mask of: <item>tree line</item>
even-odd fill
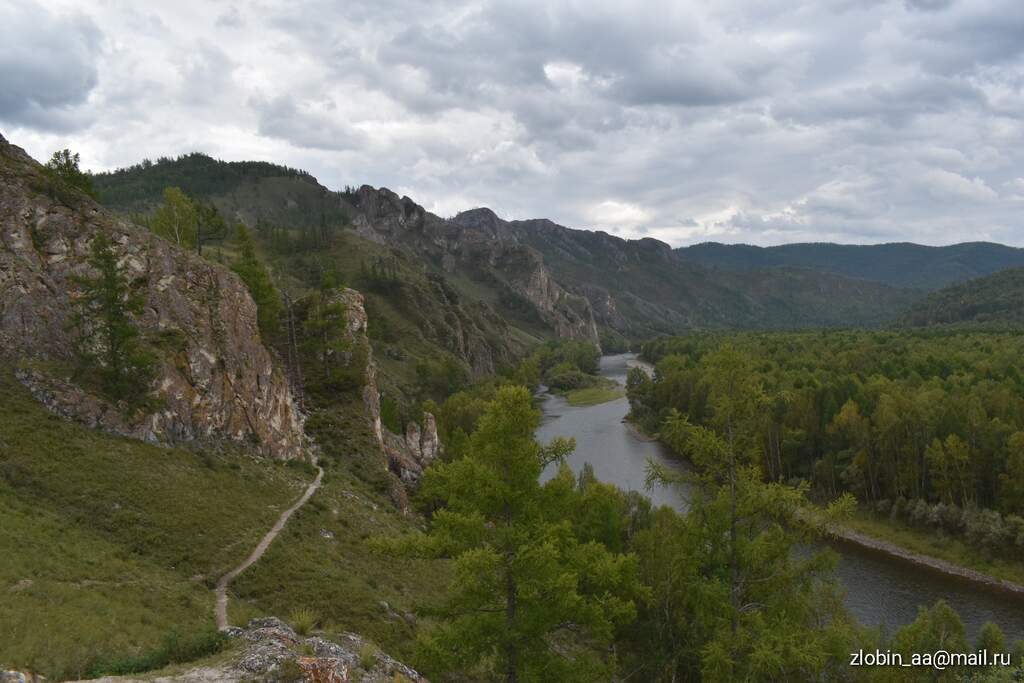
[[[731,335],[727,343],[750,360],[750,371],[765,393],[757,428],[760,470],[765,481],[806,482],[814,499],[828,501],[848,492],[872,509],[918,525],[963,535],[969,541],[998,553],[1024,558],[1024,378],[1018,368],[1024,341],[1018,334],[991,332],[830,332]],[[653,378],[637,370],[629,376],[628,389],[634,420],[673,446],[674,427],[682,419],[702,426],[711,416],[707,358],[727,341],[713,334],[658,339],[643,345],[644,356],[657,364]]]
[[[705,411],[702,425],[676,418],[673,439],[699,467],[690,478],[651,466],[650,481],[692,487],[691,508],[684,514],[653,507],[647,497],[598,482],[588,466],[575,476],[563,460],[575,445],[561,438],[544,445],[533,439],[540,417],[522,380],[537,376],[538,358],[527,359],[521,367],[454,393],[434,410],[446,449],[441,461],[427,471],[414,503],[427,519],[425,533],[379,540],[382,551],[451,558],[456,575],[445,598],[424,608],[417,664],[434,680],[572,681],[611,680],[677,681],[794,680],[866,681],[955,680],[971,672],[977,680],[999,680],[999,670],[906,671],[849,667],[849,654],[859,649],[910,653],[940,649],[967,653],[980,646],[999,653],[1013,649],[997,626],[988,623],[971,643],[957,614],[944,601],[923,609],[915,621],[892,634],[859,626],[843,606],[842,589],[832,572],[837,558],[831,551],[802,552],[822,531],[808,500],[809,485],[792,486],[762,477],[761,412],[770,399],[749,356],[727,347],[704,355]],[[838,518],[849,511],[848,497],[829,507],[825,518]],[[1020,666],[1024,645],[1017,643],[1013,661]],[[555,344],[538,352],[540,356],[559,355]]]

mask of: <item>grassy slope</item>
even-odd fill
[[[16,382],[9,366],[0,368],[0,559],[0,665],[31,668],[55,678],[81,675],[99,658],[124,657],[153,650],[172,629],[187,634],[212,624],[212,585],[218,575],[244,558],[284,508],[291,504],[311,477],[306,471],[249,457],[241,451],[169,449],[91,431],[49,414]],[[360,628],[384,644],[409,641],[409,628],[395,629],[376,601],[386,598],[404,611],[412,604],[411,593],[424,593],[446,577],[444,566],[404,565],[371,553],[362,535],[410,528],[410,521],[397,515],[380,494],[348,473],[346,461],[333,462],[321,495],[293,519],[262,561],[237,582],[246,599],[241,613],[231,611],[237,621],[254,613],[286,616],[295,607],[312,606],[345,627]],[[323,527],[336,533],[330,544],[318,534]],[[409,595],[394,587],[403,581]],[[379,595],[370,582],[380,582]]]

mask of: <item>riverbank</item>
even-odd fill
[[[914,564],[918,566],[1010,593],[1024,599],[1024,568],[1017,563],[995,560],[988,560],[980,556],[977,550],[957,539],[941,538],[873,517],[866,513],[858,513],[841,526],[829,530],[837,539]]]
[[[865,512],[859,512],[852,518],[844,521],[842,525],[831,525],[827,532],[839,542],[848,544],[922,568],[1009,594],[1024,601],[1024,567],[1016,563],[982,558],[977,550],[957,539],[943,538],[916,530],[885,520],[881,520]],[[627,416],[621,421],[635,437],[644,441],[657,441],[657,437],[646,433]]]

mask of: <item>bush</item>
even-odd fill
[[[216,653],[222,650],[227,641],[227,637],[211,626],[187,638],[182,638],[176,630],[170,632],[166,635],[162,644],[155,649],[143,654],[110,660],[99,660],[90,668],[89,677],[94,678],[107,675],[123,675],[155,670],[173,664],[190,662]]]
[[[571,364],[567,362],[562,362],[550,369],[546,376],[547,383],[550,388],[558,390],[570,390],[579,388],[585,384],[588,380],[588,376]]]
[[[377,656],[379,651],[377,647],[371,643],[364,643],[359,650],[359,661],[361,668],[368,671],[373,669],[377,662]]]
[[[320,618],[317,612],[309,608],[299,608],[292,611],[290,618],[290,622],[293,628],[299,635],[307,636],[318,626]]]

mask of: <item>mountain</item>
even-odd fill
[[[224,263],[235,257],[230,241],[199,256],[94,201],[0,136],[0,447],[0,584],[5,596],[0,615],[0,679],[9,667],[30,669],[54,680],[93,678],[109,672],[132,672],[217,652],[225,644],[213,625],[214,586],[287,519],[299,493],[322,485],[261,559],[230,584],[229,619],[237,624],[278,613],[300,622],[302,608],[328,623],[343,624],[398,655],[411,656],[416,626],[406,618],[417,599],[438,596],[451,577],[444,561],[384,557],[366,540],[375,535],[410,533],[418,528],[404,493],[440,449],[433,416],[421,410],[414,423],[401,414],[384,419],[392,387],[381,385],[368,331],[381,325],[366,312],[361,293],[334,286],[323,295],[295,292],[295,350],[306,365],[305,396],[277,336],[262,329],[250,285]],[[138,300],[122,321],[137,332],[139,346],[152,357],[152,377],[145,373],[145,397],[135,404],[120,399],[93,376],[99,371],[79,353],[86,337],[102,347],[112,338],[87,335],[81,325],[100,325],[110,309],[78,306],[98,276],[123,282],[107,300]],[[477,316],[477,306],[451,302],[436,326],[469,335],[458,315]],[[371,653],[361,680],[390,680],[406,669]],[[317,312],[334,307],[339,325],[314,327]],[[97,244],[106,244],[107,264],[114,262],[113,274],[96,258]],[[298,647],[288,657],[317,663]],[[431,286],[425,275],[406,289]],[[419,271],[398,263],[391,274]],[[437,283],[434,294],[456,298]],[[212,661],[224,666],[224,652]]]
[[[596,325],[587,300],[564,289],[552,278],[539,254],[525,246],[495,242],[487,235],[464,229],[427,211],[411,200],[383,188],[347,188],[342,192],[332,192],[307,175],[287,168],[247,162],[220,162],[198,153],[94,176],[94,183],[105,204],[126,213],[147,213],[159,203],[164,186],[177,183],[193,197],[214,203],[225,216],[253,227],[267,257],[279,272],[285,287],[300,291],[315,286],[315,274],[330,268],[362,291],[374,324],[371,328],[387,378],[400,383],[413,380],[417,359],[450,355],[462,362],[473,377],[484,377],[509,364],[531,345],[550,337],[599,340]],[[312,231],[330,232],[330,240],[310,246],[282,247],[279,237],[298,238]],[[376,268],[389,271],[386,279],[368,273]]]
[[[382,309],[386,325],[411,327],[409,333],[424,337],[424,351],[455,354],[478,377],[489,373],[540,339],[555,337],[598,340],[620,347],[624,340],[697,328],[782,328],[884,325],[919,295],[915,292],[864,279],[795,266],[729,270],[699,264],[654,239],[626,240],[600,232],[570,229],[547,220],[504,221],[486,208],[465,211],[449,221],[434,215],[408,197],[366,186],[333,193],[302,172],[261,163],[216,161],[197,153],[93,177],[104,202],[123,211],[147,212],[158,203],[163,186],[175,182],[192,195],[215,203],[225,215],[253,226],[276,224],[294,232],[311,230],[320,224],[345,226],[336,231],[338,248],[326,253],[366,295],[369,310]],[[359,262],[381,258],[396,260],[409,284],[399,297],[358,285]],[[295,258],[277,258],[280,272],[296,273],[302,268]],[[453,329],[437,329],[455,317],[464,321]],[[391,375],[409,375],[409,370],[395,367]]]
[[[774,267],[799,267],[881,282],[894,286],[932,290],[957,282],[986,275],[1005,268],[1024,265],[1024,249],[985,242],[972,242],[940,247],[925,246],[909,243],[893,243],[873,245],[846,245],[826,243],[802,243],[763,247],[741,244],[731,245],[710,242],[676,249],[676,253],[686,261],[710,267],[735,271]]]
[[[989,326],[1024,326],[1024,268],[1009,268],[985,277],[977,278],[941,289],[914,304],[900,319],[903,324],[914,327],[951,324],[983,324]]]
[[[732,271],[710,268],[684,260],[669,245],[653,239],[627,240],[605,233],[566,228],[547,220],[504,221],[483,207],[458,214],[452,222],[493,236],[495,240],[528,245],[541,254],[555,277],[571,290],[586,295],[600,325],[628,337],[641,337],[696,328],[782,328],[881,325],[918,295],[913,292],[874,282],[798,268],[772,268]]]

